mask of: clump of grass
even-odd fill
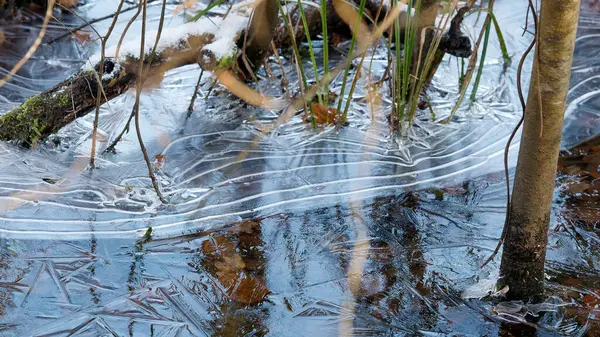
[[[323,48],[323,59],[324,75],[326,78],[329,71],[329,57],[328,40],[327,17],[327,0],[320,0],[321,7],[320,9],[322,30]],[[324,100],[324,104],[328,107],[328,96],[329,91],[328,88],[323,88],[325,89]]]
[[[481,58],[476,77],[471,94],[470,98],[472,102],[476,100],[477,89],[478,89],[484,66],[491,29],[491,23],[495,24],[493,25],[496,32],[503,58],[504,62],[504,72],[507,69],[511,61],[511,57],[509,56],[505,41],[499,25],[493,12],[493,6],[494,0],[489,0],[487,10],[482,9],[478,12],[486,11],[491,19],[491,22],[486,25]]]
[[[306,34],[307,41],[309,49],[311,60],[312,67],[314,72],[315,80],[317,82],[319,82],[319,73],[317,68],[317,64],[310,34]],[[306,17],[302,4],[302,0],[298,0],[298,7],[301,17],[303,25],[305,32],[309,31],[308,23]],[[319,104],[323,105],[324,102],[322,96],[327,95],[327,92],[322,91],[320,94],[317,94]],[[306,87],[306,82],[305,85]]]
[[[287,14],[281,5],[281,1],[276,1],[280,12],[283,18],[286,29],[289,34],[296,61],[297,68],[300,75],[302,81],[300,85],[301,89],[301,94],[304,95],[304,88],[308,88],[307,80],[304,71],[301,55],[299,51],[298,45],[291,24],[291,19],[288,12]],[[311,105],[304,104],[306,112],[307,109],[310,113],[312,126],[316,129],[316,121],[313,110]],[[314,61],[314,51],[311,46],[309,50],[312,58]],[[304,14],[304,10],[301,9],[303,20],[306,23],[306,18]],[[307,28],[309,27],[305,25],[305,32],[309,39],[310,39]],[[300,8],[302,8],[300,3]]]
[[[366,0],[361,0],[357,18],[356,22],[354,26],[353,32],[348,54],[351,55],[354,50],[355,45],[357,36],[358,27],[363,17],[364,13],[364,9],[366,4]],[[345,88],[347,81],[351,64],[350,63],[346,66],[342,80],[342,84],[338,103],[337,110],[341,110]],[[343,116],[344,120],[346,117],[347,111],[345,109]],[[348,103],[351,99],[351,92],[348,96]],[[358,70],[355,75],[356,77],[360,76]]]
[[[426,26],[424,22],[420,22],[427,11],[431,11],[431,6],[422,10],[422,0],[409,0],[406,6],[407,10],[402,21],[397,15],[393,21],[387,21],[390,34],[390,42],[384,41],[392,58],[388,67],[392,75],[390,83],[392,100],[392,112],[390,121],[396,130],[401,131],[404,126],[411,127],[422,99],[429,103],[429,97],[422,89],[428,84],[445,54],[437,50],[444,33],[454,15],[458,15],[457,2],[453,1],[444,2],[444,10],[440,22],[437,26]],[[315,47],[309,33],[309,24],[305,11],[306,3],[298,0],[297,7],[308,44],[312,69],[318,90],[309,88],[298,47],[293,31],[290,15],[279,5],[286,28],[289,32],[301,82],[301,93],[316,92],[318,103],[323,107],[343,112],[342,117],[346,119],[356,85],[362,69],[368,48],[356,47],[362,38],[359,26],[370,20],[378,30],[378,12],[375,20],[365,12],[366,0],[361,0],[358,6],[344,1],[334,0],[334,7],[352,31],[348,55],[342,70],[341,85],[336,108],[330,107],[328,85],[330,76],[326,5],[326,0],[319,0],[313,7],[318,8],[321,19],[323,44],[322,53],[323,71],[319,74]],[[486,20],[472,55],[468,62],[461,58],[462,67],[459,86],[459,97],[446,122],[450,120],[460,105],[469,87],[472,87],[471,100],[475,99],[481,78],[487,49],[493,24],[499,40],[505,65],[509,64],[510,60],[500,28],[492,12],[493,0],[489,0],[488,8],[469,11],[469,14],[480,12],[487,12]],[[357,70],[353,73],[349,70],[354,57],[361,57]],[[311,110],[312,126],[316,126],[314,115],[311,109],[311,104],[305,104],[305,110]],[[344,7],[345,14],[339,12],[336,6],[341,6],[342,1],[344,6],[350,6],[352,10]],[[392,0],[392,9],[403,4],[398,0]],[[477,67],[477,73],[473,86],[469,85]],[[479,57],[477,51],[483,42],[483,50]],[[371,64],[367,70],[371,79]],[[479,58],[479,67],[474,66]],[[465,14],[465,9],[461,9],[461,15]],[[434,111],[429,107],[432,116]],[[383,77],[389,73],[387,69]],[[346,87],[351,83],[350,90]]]

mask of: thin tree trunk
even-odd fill
[[[509,286],[508,298],[529,301],[539,301],[543,295],[544,269],[551,208],[566,100],[569,83],[580,4],[580,0],[542,0],[540,21],[538,46],[535,51],[534,62],[525,114],[524,127],[522,135],[508,225],[500,272],[502,283]]]

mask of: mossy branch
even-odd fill
[[[32,146],[40,140],[57,131],[78,118],[86,115],[96,107],[96,95],[98,88],[98,76],[94,70],[81,70],[68,79],[41,93],[31,97],[19,106],[0,116],[0,141],[19,141]],[[214,40],[214,34],[205,34],[189,37],[174,47],[166,48],[152,58],[145,57],[153,62],[145,65],[144,78],[161,78],[166,71],[189,64],[194,64],[198,63],[207,70],[214,70],[231,66],[231,61],[236,59],[236,51],[217,60],[213,53],[202,48]],[[111,58],[105,58],[102,80],[103,94],[100,101],[104,103],[122,94],[135,84],[138,70],[137,66],[138,58],[130,55],[119,61]],[[200,57],[212,54],[212,57]]]

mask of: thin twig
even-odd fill
[[[241,51],[241,58],[243,63],[245,67],[252,79],[257,85],[258,92],[262,92],[261,91],[260,85],[257,77],[248,61],[246,54],[247,43],[247,39],[249,34],[250,28],[254,19],[254,15],[256,15],[256,7],[255,7],[246,26],[243,43]],[[230,12],[228,10],[227,14]]]
[[[206,94],[204,99],[207,101],[214,88],[215,88],[218,83],[217,79],[215,78],[214,78],[209,88],[209,89]]]
[[[157,47],[161,37],[164,22],[166,7],[166,0],[163,0],[160,19],[156,39],[152,51],[147,61],[148,65],[151,66],[153,61],[156,54]],[[111,152],[115,153],[115,147],[125,134],[129,132],[130,124],[135,114],[134,110],[132,108],[132,112],[125,126],[121,132],[109,146],[105,150],[103,153]],[[143,76],[143,74],[139,74],[139,76]]]
[[[139,111],[140,99],[143,83],[143,76],[140,75],[143,73],[144,65],[145,35],[146,25],[146,10],[147,0],[143,0],[142,17],[142,24],[140,50],[138,69],[138,74],[136,81],[136,99],[134,104],[135,122],[137,136],[142,153],[147,166],[149,176],[152,182],[152,184],[158,197],[162,203],[167,203],[160,190],[155,176],[152,167],[141,133],[141,130],[139,122]]]
[[[105,149],[103,153],[107,153],[110,152],[114,153],[116,145],[117,145],[125,134],[129,132],[130,124],[133,119],[135,115],[133,108],[132,111],[128,120],[124,128],[123,129],[110,145]]]
[[[121,9],[124,3],[124,0],[121,1],[116,11],[116,13],[111,24],[108,29],[106,34],[102,37],[100,37],[101,41],[101,57],[99,65],[97,72],[97,81],[98,85],[96,101],[96,107],[93,125],[92,138],[91,150],[90,155],[90,161],[89,165],[92,170],[95,166],[95,159],[97,136],[97,132],[99,120],[100,107],[102,102],[103,85],[102,80],[103,70],[104,72],[106,42],[112,33],[115,26]]]
[[[46,33],[47,28],[49,21],[52,16],[55,0],[48,0],[47,7],[42,26],[38,35],[36,39],[27,52],[19,61],[1,81],[0,79],[0,88],[5,84],[12,79],[12,76],[17,73],[22,66],[30,59],[38,48],[42,41],[42,40]]]
[[[113,17],[119,13],[114,11],[114,13],[88,21],[81,25],[68,30],[70,31],[66,33],[54,38],[47,42],[48,45],[53,43],[74,33],[87,27],[91,27],[95,30],[92,26],[95,23],[109,19]],[[120,13],[123,13],[140,7],[136,5],[127,8],[120,11]],[[158,0],[148,0],[148,5],[154,2]],[[98,34],[99,38],[101,36]]]
[[[59,3],[57,5],[61,7],[63,9],[67,11],[71,14],[77,17],[82,20],[82,21],[87,22],[85,18],[72,9],[67,7]],[[76,30],[73,30],[67,26],[60,20],[58,18],[54,17],[54,19],[62,25],[65,29],[69,31],[67,34],[74,34]],[[96,35],[100,38],[102,37],[98,31],[92,26],[90,26],[92,30],[96,33]],[[112,14],[110,15],[113,16],[117,13],[116,12]],[[48,45],[52,42],[52,40],[49,42],[45,44],[49,44]]]
[[[127,33],[129,29],[133,23],[137,18],[142,10],[141,5],[138,5],[138,9],[136,13],[132,16],[126,25],[123,31],[117,44],[116,50],[114,56],[115,59],[118,59],[120,48]],[[141,0],[140,0],[140,4],[141,4]]]
[[[286,91],[286,96],[289,97],[290,93],[289,83],[286,75],[285,68],[282,62],[274,42],[272,40],[271,42],[271,46],[274,54],[278,62],[281,69],[282,75],[282,89],[285,85]]]
[[[201,85],[201,80],[203,76],[204,71],[201,67],[201,71],[191,99],[190,103],[188,107],[188,112],[186,118],[187,119],[190,117],[194,109],[194,105]]]

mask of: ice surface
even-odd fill
[[[498,262],[478,268],[496,245],[504,218],[504,191],[501,156],[506,139],[522,113],[516,99],[516,61],[529,42],[527,34],[522,38],[525,4],[499,0],[494,7],[513,61],[505,75],[497,41],[491,41],[477,101],[464,106],[448,126],[438,123],[448,115],[459,90],[457,59],[446,59],[430,93],[436,119],[421,111],[414,128],[402,137],[391,136],[385,116],[391,109],[386,87],[380,108],[371,111],[364,101],[367,79],[360,78],[349,112],[349,127],[311,130],[298,115],[252,146],[260,125],[274,122],[279,112],[250,108],[217,86],[207,101],[203,99],[211,83],[209,76],[202,88],[191,118],[186,120],[187,107],[200,72],[195,65],[169,71],[159,88],[145,90],[141,99],[141,131],[151,156],[162,155],[157,171],[161,187],[172,203],[163,207],[153,193],[133,128],[113,153],[97,157],[98,170],[87,170],[93,115],[80,119],[34,150],[25,150],[8,143],[0,143],[0,328],[1,336],[106,336],[199,336],[208,335],[335,336],[349,328],[355,336],[456,335],[475,336],[498,335],[507,322],[522,322],[525,313],[539,310],[519,303],[499,304],[460,297],[464,289],[481,290],[474,285],[494,280]],[[552,299],[545,304],[555,312],[541,317],[539,335],[582,335],[598,322],[598,260],[592,253],[600,241],[594,230],[574,232],[559,230],[570,216],[558,201],[553,216],[548,260],[549,290],[577,303],[566,307],[564,300]],[[599,15],[582,12],[563,145],[570,146],[599,133]],[[1,110],[6,111],[31,95],[59,82],[97,52],[97,45],[64,40],[56,45],[43,46],[12,82],[0,90]],[[101,108],[99,147],[103,150],[122,128],[134,102],[133,94],[124,94]],[[36,29],[26,32],[22,26],[1,27],[16,37],[7,40],[1,65],[12,63]],[[79,9],[88,18],[104,16],[116,8],[117,1],[90,1]],[[278,80],[262,80],[261,89],[269,95],[282,95]],[[473,39],[482,21],[471,15],[463,27]],[[123,14],[108,45],[114,45],[132,13]],[[156,27],[161,7],[154,3],[149,9],[149,25]],[[374,72],[383,71],[387,63],[381,49],[373,61]],[[176,31],[185,24],[182,17],[169,15],[165,23]],[[293,66],[285,60],[289,83],[297,83]],[[140,28],[139,20],[130,28],[127,40],[133,40]],[[280,72],[278,61],[268,62],[276,76]],[[49,30],[50,35],[63,33],[58,23]],[[140,240],[151,226],[151,241]],[[94,25],[100,31],[106,30],[107,21]],[[330,89],[340,92],[339,80]],[[77,24],[55,13],[69,25]],[[575,239],[583,236],[586,246]]]

